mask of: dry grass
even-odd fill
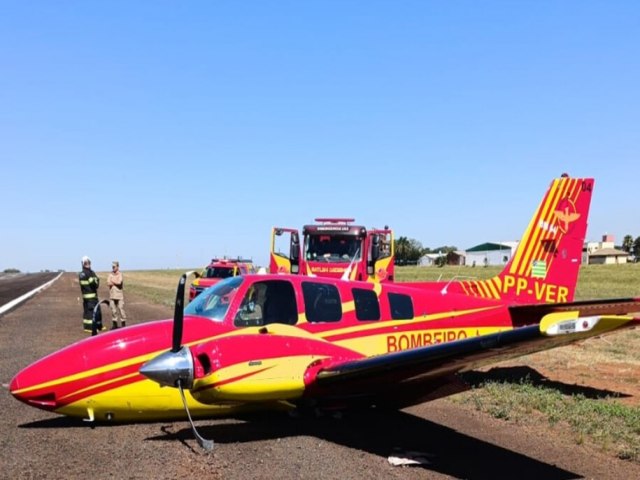
[[[186,272],[195,269],[186,269],[184,270],[152,270],[130,271],[123,272],[126,292],[131,294],[140,296],[154,303],[169,306],[173,306],[175,302],[176,291],[181,275]],[[107,273],[99,273],[102,282],[106,284]],[[187,279],[187,283],[194,279],[193,277]]]

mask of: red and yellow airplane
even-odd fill
[[[639,325],[640,318],[627,315],[640,309],[640,298],[573,302],[580,264],[594,179],[563,177],[553,180],[506,268],[493,279],[479,281],[375,283],[291,275],[244,275],[227,279],[206,290],[183,309],[186,274],[179,281],[174,319],[151,322],[115,330],[77,342],[26,367],[11,380],[10,391],[19,401],[51,412],[98,421],[128,421],[204,417],[231,414],[246,408],[269,407],[340,409],[379,406],[402,407],[446,396],[466,389],[456,374],[504,359],[565,345],[585,338]]]

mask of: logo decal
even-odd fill
[[[554,213],[554,217],[557,221],[558,227],[563,233],[567,233],[569,229],[570,224],[579,219],[581,214],[576,211],[577,210],[573,202],[569,198],[565,198],[560,201]]]
[[[531,276],[534,278],[540,278],[544,279],[546,277],[547,271],[547,266],[545,261],[543,260],[534,260],[532,266],[532,271]]]

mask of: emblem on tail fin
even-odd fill
[[[580,218],[581,214],[576,211],[576,207],[570,199],[566,198],[559,202],[559,209],[555,210],[554,214],[557,222],[558,226],[563,233],[567,233],[571,224]]]

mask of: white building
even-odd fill
[[[498,266],[505,265],[512,257],[516,249],[519,242],[514,241],[496,243],[492,242],[483,243],[470,248],[465,251],[467,266]]]

